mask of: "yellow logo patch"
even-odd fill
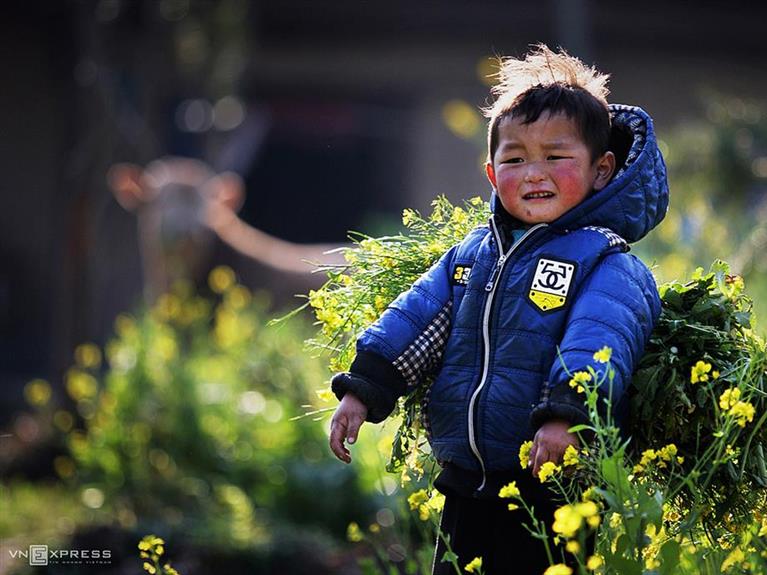
[[[535,306],[542,311],[547,312],[563,307],[567,301],[567,297],[575,269],[575,264],[546,258],[540,258],[537,264],[535,274],[532,281],[528,297]]]

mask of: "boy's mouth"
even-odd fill
[[[525,200],[547,199],[555,196],[554,192],[543,191],[536,191],[532,192],[524,193],[523,198]]]

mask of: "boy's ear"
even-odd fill
[[[493,189],[497,189],[496,181],[496,177],[492,163],[488,161],[485,165],[485,169],[487,177],[491,184]]]
[[[593,185],[594,190],[598,191],[604,188],[610,181],[615,171],[616,165],[616,161],[614,153],[609,151],[597,159],[596,166],[596,178]]]

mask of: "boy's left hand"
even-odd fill
[[[573,425],[569,422],[558,418],[547,422],[540,427],[535,435],[532,448],[530,454],[530,462],[533,467],[533,475],[537,477],[541,467],[546,461],[551,461],[558,465],[561,461],[567,446],[572,445],[577,448],[579,442],[576,434],[566,431]]]

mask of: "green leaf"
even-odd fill
[[[670,539],[664,543],[660,549],[659,553],[661,561],[661,565],[658,571],[663,575],[675,575],[680,559],[680,554],[681,546],[677,541]]]
[[[441,562],[446,562],[454,564],[456,563],[458,559],[458,555],[451,551],[446,551],[443,556],[441,560]]]

